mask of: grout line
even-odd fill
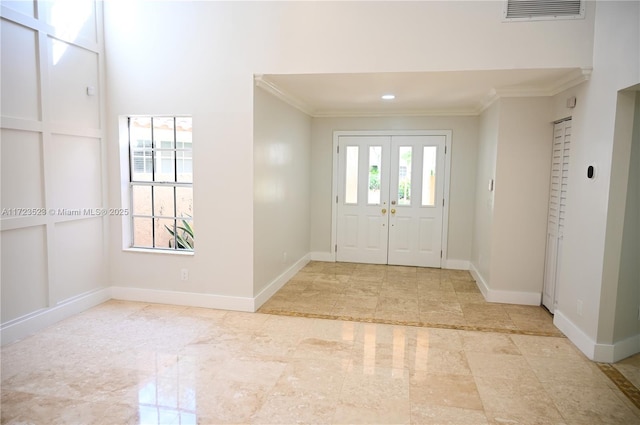
[[[284,316],[346,321],[394,325],[445,329],[469,331],[489,332],[522,335],[566,338],[565,335],[558,331],[557,333],[551,332],[528,330],[496,328],[466,325],[451,325],[447,324],[422,322],[372,318],[359,318],[355,317],[325,314],[308,313],[261,308],[258,313]]]
[[[595,363],[599,368],[620,390],[636,407],[640,409],[640,390],[619,371],[614,365],[606,363]]]

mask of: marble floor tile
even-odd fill
[[[246,423],[262,408],[272,387],[249,382],[237,382],[219,378],[205,386],[202,391],[198,392],[190,405],[176,404],[183,410],[196,412],[200,423],[215,423],[219,424]],[[172,405],[172,403],[153,403],[149,405]]]
[[[346,360],[350,360],[353,347],[353,342],[343,341],[328,340],[317,338],[305,338],[297,346],[293,354],[294,358],[322,359],[330,357]]]
[[[305,424],[316,423],[327,424],[332,423],[336,410],[336,401],[332,399],[328,399],[324,394],[309,390],[296,390],[285,394],[272,394],[268,396],[258,411],[253,414],[247,423],[264,424]],[[233,423],[242,423],[240,420]],[[209,423],[204,420],[201,423]]]
[[[282,299],[292,306],[314,307],[330,312],[317,318],[255,313],[249,313],[143,303],[111,301],[76,315],[21,341],[2,347],[0,422],[10,424],[143,424],[205,424],[224,423],[289,424],[293,423],[485,424],[640,424],[640,411],[596,365],[585,358],[567,339],[549,332],[546,336],[525,335],[521,328],[493,332],[479,324],[526,318],[544,323],[547,313],[534,308],[475,303],[466,298],[457,312],[451,308],[420,310],[421,305],[437,306],[454,298],[430,300],[422,285],[433,286],[435,293],[449,293],[459,299],[479,293],[463,291],[473,282],[467,274],[409,268],[349,264],[341,265],[312,263],[293,279],[299,287],[284,292]],[[319,278],[327,291],[344,282],[345,288],[358,285],[353,275],[369,278],[377,273],[384,277],[372,286],[386,287],[390,293],[381,299],[389,307],[378,310],[379,295],[321,293],[336,300],[314,303],[309,296],[301,304],[297,297]],[[359,303],[375,312],[357,321],[327,319],[328,314],[355,313]],[[640,367],[636,357],[618,363],[633,378]],[[401,295],[415,288],[419,295],[409,301]],[[394,298],[390,289],[404,284],[412,288],[399,290]],[[418,306],[414,316],[410,305]],[[396,277],[387,281],[388,272]]]
[[[260,311],[265,313],[319,317],[325,317],[330,319],[347,318],[354,320],[404,324],[412,326],[437,326],[455,329],[473,329],[528,333],[563,336],[561,332],[552,324],[552,316],[541,307],[529,306],[511,306],[486,302],[476,283],[468,271],[434,269],[413,267],[341,263],[311,262],[299,272],[274,296],[261,307]],[[353,305],[354,297],[368,297],[359,305]],[[371,306],[376,299],[375,309]]]
[[[505,354],[483,353],[481,352],[467,351],[466,356],[473,375],[477,377],[486,377],[512,379],[516,380],[523,379],[535,379],[535,374],[525,358],[521,355]]]
[[[564,339],[327,320],[126,303],[109,303],[2,349],[2,422],[7,423],[310,423],[497,423],[513,421],[524,423],[561,423],[556,411],[540,413],[540,405],[553,399],[569,423],[580,423],[582,404],[601,397],[608,409],[593,412],[605,423],[633,418],[634,410],[618,398],[615,388],[597,385],[600,372],[566,346]],[[80,329],[89,317],[100,318],[98,327],[104,334],[73,336],[71,330]],[[561,376],[560,369],[570,370],[570,377]],[[580,389],[589,388],[584,402]],[[124,325],[126,338],[117,338]],[[558,390],[560,384],[575,390]],[[173,344],[158,343],[173,338]],[[186,337],[174,338],[181,331]],[[591,373],[593,380],[584,381]]]
[[[410,397],[412,404],[433,405],[476,410],[484,410],[473,376],[438,374],[431,374],[426,372],[418,371],[411,377],[410,388]]]
[[[353,369],[346,374],[333,421],[337,423],[409,423],[410,419],[409,384],[408,372],[385,368],[375,368],[371,370]]]
[[[566,338],[562,337],[545,337],[526,335],[510,335],[510,338],[518,348],[523,355],[528,356],[549,357],[560,358],[558,357],[575,358],[582,360],[587,358]]]
[[[452,283],[448,280],[444,280],[429,278],[421,280],[419,278],[417,286],[421,297],[428,297],[431,292],[447,292],[455,294],[455,290]]]
[[[459,302],[456,300],[438,300],[432,299],[430,300],[420,299],[419,304],[419,309],[420,313],[445,313],[462,314],[462,309]]]
[[[309,390],[318,393],[324,394],[327,399],[337,398],[342,388],[345,374],[351,367],[349,361],[331,358],[325,359],[292,359],[288,362],[287,366],[276,383],[271,393],[280,396],[289,395],[297,390]]]
[[[635,355],[627,358],[615,363],[615,368],[628,380],[637,388],[640,389],[640,353]]]
[[[640,410],[630,408],[620,399],[624,396],[614,389],[603,387],[585,387],[552,383],[544,384],[546,390],[568,424],[572,425],[585,424],[601,424],[605,425],[630,424],[640,424]]]
[[[462,313],[448,312],[449,313],[441,312],[420,312],[419,315],[420,321],[428,325],[428,326],[441,325],[453,329],[457,329],[463,326],[467,326],[468,322],[467,321]]]
[[[382,284],[370,281],[361,281],[351,280],[344,290],[344,295],[348,297],[362,297],[371,298],[374,300],[376,300],[380,293]]]
[[[1,398],[0,422],[4,424],[41,424],[64,423],[72,424],[89,423],[98,423],[105,420],[105,415],[112,406],[108,403],[93,403],[75,399],[69,399],[61,397],[36,395],[17,391],[3,391]]]
[[[341,401],[337,404],[333,422],[335,424],[410,424],[410,405],[408,401],[397,402],[392,404],[385,403],[377,409],[346,403]]]
[[[467,332],[462,335],[464,351],[469,352],[498,354],[519,355],[522,353],[521,352],[516,344],[514,344],[512,335],[483,332]]]
[[[545,383],[573,385],[584,388],[588,387],[603,388],[608,388],[610,382],[600,371],[594,363],[588,360],[577,357],[558,357],[556,358],[548,357],[527,356],[527,361],[540,382]]]
[[[438,425],[487,425],[489,424],[484,411],[437,405],[412,402],[411,407],[411,424]]]
[[[474,376],[483,406],[490,424],[516,424],[531,425],[544,424],[555,425],[565,423],[564,419],[551,398],[540,383],[534,378],[511,378]]]
[[[430,374],[459,375],[471,375],[471,371],[469,367],[466,355],[463,350],[446,350],[435,348],[430,348],[429,351],[426,364],[416,364],[416,370],[425,371]]]
[[[458,351],[463,349],[462,340],[463,342],[462,335],[465,333],[449,329],[427,328],[417,328],[415,331],[415,344],[420,347],[421,346],[425,348],[432,349],[448,350],[453,351]]]
[[[471,280],[451,280],[452,285],[456,293],[478,293],[480,292],[475,282]]]

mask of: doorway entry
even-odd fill
[[[334,177],[334,186],[336,205],[334,217],[335,229],[335,261],[441,268],[442,262],[445,221],[447,178],[446,150],[450,140],[450,131],[429,131],[425,132],[337,132],[335,139],[337,173]]]

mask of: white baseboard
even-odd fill
[[[331,262],[335,262],[335,256],[333,253],[329,252],[312,252],[309,254],[311,262],[312,261]]]
[[[299,271],[310,261],[311,254],[307,254],[295,263],[288,269],[266,286],[253,300],[253,311],[257,311],[260,307],[280,289]]]
[[[566,316],[560,311],[557,308],[554,313],[554,325],[559,328],[576,347],[591,360],[599,362],[610,363],[616,362],[640,352],[640,335],[636,335],[613,344],[604,344],[598,343],[586,334]]]
[[[472,276],[475,279],[478,286],[486,301],[489,302],[524,305],[533,305],[537,306],[541,305],[542,293],[538,292],[509,291],[501,290],[491,289],[484,278],[479,272],[475,266],[471,262],[469,269]]]
[[[446,260],[443,260],[442,268],[446,269],[455,270],[469,270],[470,268],[470,262],[466,260],[448,259],[444,259]]]
[[[149,289],[113,286],[111,288],[111,295],[113,299],[131,301],[188,306],[249,312],[253,312],[254,299],[249,297],[240,297],[217,295],[211,294]]]
[[[613,344],[613,362],[617,362],[635,354],[640,353],[640,333],[624,340],[617,342]]]
[[[73,298],[63,302],[53,307],[40,310],[23,317],[8,322],[2,325],[0,329],[0,336],[1,344],[4,345],[22,339],[58,322],[107,301],[111,298],[110,288],[103,288]]]
[[[488,296],[489,288],[484,278],[477,269],[473,263],[470,263],[469,270],[477,285],[482,294],[486,300]]]
[[[591,360],[600,361],[604,360],[596,360],[596,342],[587,335],[556,307],[554,314],[554,318],[553,322],[556,327],[561,330],[576,347]]]

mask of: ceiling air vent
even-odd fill
[[[580,19],[584,18],[585,6],[585,0],[505,0],[504,11],[504,21],[520,21],[543,20],[566,19]]]

